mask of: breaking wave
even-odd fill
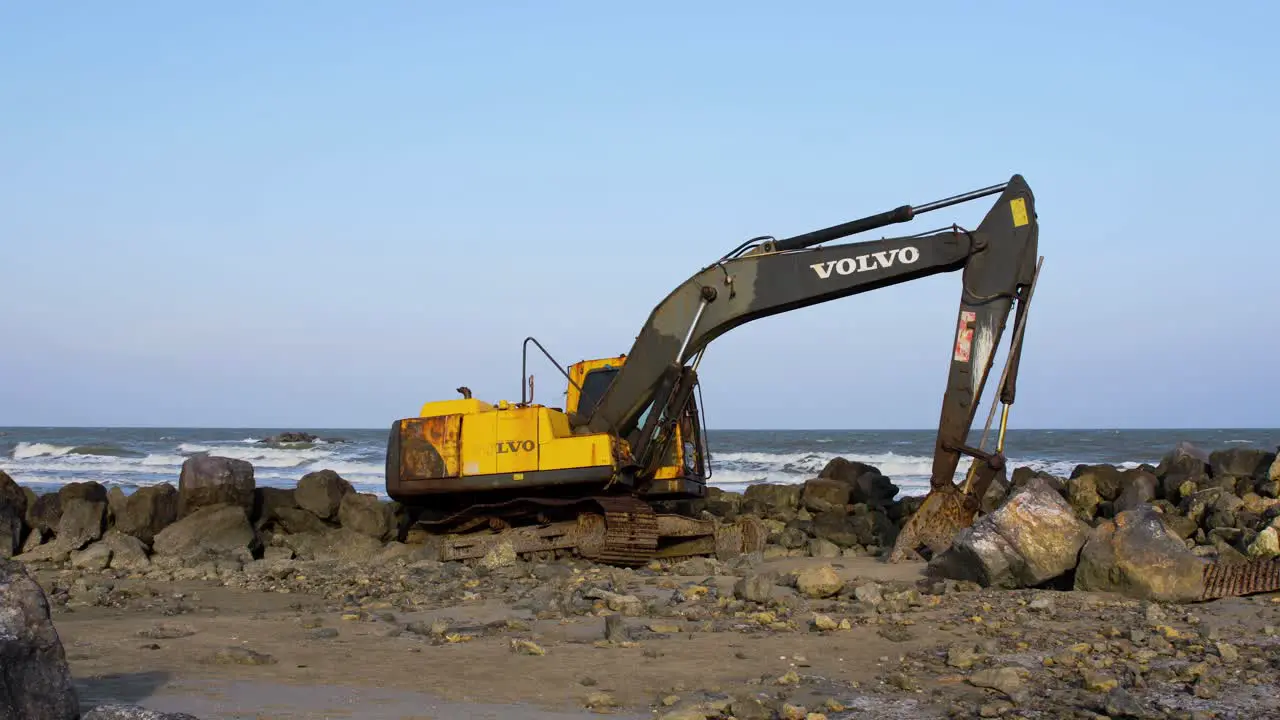
[[[194,454],[207,453],[247,461],[254,466],[255,479],[260,486],[291,487],[306,473],[327,468],[340,474],[361,491],[384,495],[385,433],[372,430],[345,442],[317,442],[282,445],[261,443],[258,438],[233,435],[214,440],[218,435],[199,430],[177,432],[169,429],[121,441],[111,430],[64,437],[68,442],[48,442],[31,436],[7,447],[0,445],[0,468],[25,484],[54,485],[90,480],[127,488],[166,482],[177,484],[183,462]],[[927,492],[932,462],[932,440],[903,440],[899,438],[843,438],[824,432],[787,441],[744,439],[713,443],[710,485],[728,490],[741,490],[748,485],[763,482],[797,484],[815,477],[834,457],[841,457],[875,466],[908,496]],[[1010,457],[1010,469],[1023,466],[1067,477],[1078,462],[1101,462],[1097,459],[1061,460],[1077,453],[1045,445],[1042,457]],[[962,458],[955,479],[961,480],[970,463]],[[1135,467],[1139,462],[1116,463],[1123,467]],[[761,448],[759,442],[775,443]]]

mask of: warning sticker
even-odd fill
[[[953,360],[959,362],[969,362],[974,331],[972,325],[976,319],[976,313],[972,311],[962,311],[960,314],[957,334],[954,351]]]

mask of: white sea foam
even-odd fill
[[[45,443],[36,443],[20,442],[14,448],[11,456],[15,459],[25,459],[46,456],[56,457],[66,455],[76,448],[73,446],[58,446]]]
[[[182,464],[193,454],[207,453],[251,462],[259,486],[290,487],[306,473],[327,468],[340,474],[361,491],[384,495],[384,471],[383,448],[371,442],[318,444],[285,447],[260,444],[253,438],[212,441],[193,440],[178,444],[150,442],[146,456],[132,457],[109,454],[81,454],[85,449],[114,446],[75,446],[33,442],[18,442],[7,457],[0,457],[0,468],[21,480],[50,484],[94,480],[125,485],[147,485],[162,482],[177,483]],[[827,441],[818,452],[772,452],[746,451],[713,453],[711,458],[713,474],[709,484],[723,489],[740,491],[748,485],[762,482],[796,484],[815,477],[835,456],[875,466],[908,496],[927,492],[933,460],[930,456],[889,451],[870,453],[849,452]],[[1010,457],[1010,469],[1023,466],[1067,477],[1078,462],[1071,461]],[[963,458],[954,479],[961,481],[970,463]],[[1138,462],[1125,462],[1120,467],[1136,467]]]

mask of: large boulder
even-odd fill
[[[816,478],[805,482],[802,489],[801,502],[806,509],[813,512],[820,512],[835,509],[843,509],[849,502],[852,488],[849,484],[839,480],[827,478]]]
[[[342,527],[381,541],[391,534],[394,526],[393,511],[390,504],[381,502],[376,495],[369,493],[353,493],[348,494],[343,498],[339,511],[339,521]]]
[[[183,518],[203,507],[226,504],[242,507],[247,515],[253,510],[255,482],[253,466],[248,461],[199,453],[190,457],[183,463],[179,480],[178,518]]]
[[[294,492],[294,498],[298,506],[324,520],[336,520],[344,497],[349,494],[355,492],[351,484],[334,471],[325,469],[305,474],[299,481]]]
[[[5,473],[0,470],[0,558],[11,558],[20,551],[25,536],[27,505],[27,497],[22,488]]]
[[[19,562],[0,558],[0,720],[25,720],[29,718],[44,720],[77,720],[80,716],[78,695],[74,687],[62,644],[52,622],[48,600],[42,589]]]
[[[759,483],[748,486],[744,492],[744,504],[751,506],[762,506],[762,515],[782,512],[793,511],[799,508],[803,489],[801,485],[774,483]]]
[[[870,506],[885,506],[898,494],[900,488],[894,484],[875,467],[861,462],[848,460],[842,457],[837,457],[830,460],[819,474],[819,478],[838,480],[848,485],[851,491],[849,503],[864,503]]]
[[[200,508],[167,527],[156,535],[153,542],[153,553],[160,556],[181,557],[192,557],[204,554],[229,555],[243,558],[252,554],[256,541],[256,535],[242,506],[229,504],[220,504]]]
[[[950,548],[931,559],[928,573],[937,577],[974,581],[985,587],[1015,588],[1037,586],[1064,575],[1075,566],[1079,552],[1088,537],[1089,526],[1079,518],[1054,485],[1039,477],[1033,477],[1012,493],[1007,501],[996,511],[982,517],[956,535]]]
[[[1209,465],[1213,476],[1230,476],[1244,478],[1263,478],[1267,476],[1271,465],[1276,459],[1276,453],[1256,448],[1235,447],[1213,451],[1209,456]]]
[[[79,481],[66,484],[59,488],[57,494],[61,499],[64,506],[69,500],[78,499],[94,502],[108,502],[108,492],[105,486],[96,481]]]
[[[1149,503],[1120,513],[1112,520],[1105,520],[1093,529],[1081,552],[1074,580],[1074,589],[1086,591],[1115,592],[1132,597],[1165,602],[1184,602],[1196,600],[1201,595],[1205,561],[1193,554],[1179,536],[1165,521],[1163,514]]]
[[[167,482],[151,486],[141,487],[127,497],[122,506],[116,509],[115,529],[149,544],[154,540],[155,535],[178,519],[179,491],[171,484]]]
[[[322,534],[334,528],[309,511],[299,508],[280,507],[275,509],[271,525],[289,534],[315,533]]]
[[[27,525],[34,531],[39,533],[41,537],[46,539],[56,532],[62,514],[62,500],[57,492],[40,495],[33,502],[28,498],[28,508],[26,518]]]
[[[1156,500],[1159,494],[1159,481],[1156,475],[1143,471],[1138,471],[1129,476],[1113,506],[1113,514],[1134,509],[1141,505],[1150,503]]]
[[[69,551],[80,549],[101,538],[106,526],[107,509],[108,505],[105,490],[101,500],[92,500],[80,497],[63,498],[61,514],[56,532],[55,542]]]
[[[1209,472],[1209,453],[1185,441],[1179,443],[1174,449],[1164,456],[1155,471],[1155,475],[1160,479],[1164,497],[1176,502],[1183,496],[1181,489],[1188,482],[1197,487],[1207,479]]]

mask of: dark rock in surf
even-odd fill
[[[1213,451],[1209,456],[1210,474],[1215,477],[1230,476],[1240,478],[1258,479],[1267,477],[1270,467],[1276,459],[1276,453],[1254,448],[1237,447]]]
[[[290,431],[267,437],[256,442],[263,444],[290,444],[313,443],[319,439],[318,436],[308,433],[302,432]]]
[[[326,469],[305,474],[299,481],[294,492],[295,500],[298,506],[325,520],[335,520],[343,499],[346,495],[354,492],[353,486],[336,472]]]
[[[819,478],[838,480],[849,485],[851,489],[849,503],[864,503],[873,507],[882,507],[890,503],[900,490],[891,480],[883,475],[880,470],[868,464],[837,457],[832,459],[819,474]]]
[[[188,457],[183,464],[179,480],[178,517],[183,518],[203,507],[225,504],[234,505],[243,509],[247,515],[253,510],[255,482],[253,465],[243,460],[203,454]]]
[[[1013,470],[1010,483],[1010,492],[1024,488],[1031,480],[1038,479],[1046,483],[1063,497],[1067,498],[1067,482],[1063,479],[1046,472],[1037,470],[1021,465]]]
[[[9,558],[19,552],[25,537],[27,505],[28,499],[22,488],[5,473],[0,470],[0,558]]]
[[[0,558],[0,720],[24,720],[31,717],[46,720],[75,720],[80,717],[78,695],[74,687],[62,644],[51,620],[49,602],[43,590],[20,563]]]

